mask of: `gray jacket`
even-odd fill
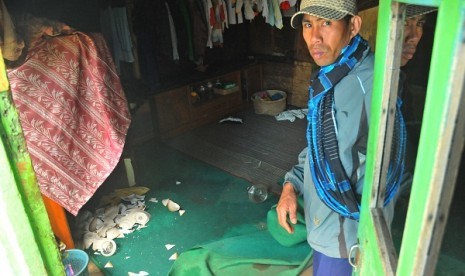
[[[365,172],[365,161],[368,132],[363,133],[361,124],[369,124],[374,67],[374,54],[366,52],[361,60],[334,88],[335,106],[337,129],[337,136],[340,158],[347,175],[356,181],[355,193],[361,196],[362,192]],[[358,222],[350,219],[344,218],[330,209],[321,201],[316,192],[310,170],[306,147],[299,156],[299,163],[286,174],[284,181],[292,183],[298,193],[303,194],[308,243],[315,250],[333,258],[347,258],[351,246],[357,243],[357,236]],[[392,220],[395,202],[394,198],[385,208],[385,215],[389,226]]]

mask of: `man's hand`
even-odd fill
[[[288,223],[287,218],[289,215],[289,219],[292,224],[297,224],[297,217],[296,213],[297,207],[297,202],[296,193],[292,184],[287,182],[283,185],[283,189],[276,209],[278,217],[279,224],[289,233],[294,233],[294,228]]]

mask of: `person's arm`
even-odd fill
[[[303,186],[304,172],[304,167],[307,153],[307,149],[304,149],[299,155],[299,163],[292,168],[285,176],[285,180],[280,198],[276,208],[279,224],[289,233],[293,233],[294,230],[291,224],[297,224],[297,191],[301,191]],[[290,225],[288,221],[288,217],[290,222]]]
[[[283,189],[278,203],[276,209],[279,224],[289,233],[293,233],[294,229],[288,222],[288,216],[291,224],[297,224],[297,213],[296,215],[297,207],[297,197],[294,188],[293,183],[287,182],[283,185]]]
[[[286,173],[284,177],[284,183],[289,182],[293,185],[296,192],[299,192],[303,190],[304,174],[304,169],[306,158],[307,158],[308,148],[306,148],[299,154],[298,159],[298,164],[294,165],[291,170]]]

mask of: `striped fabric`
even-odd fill
[[[8,72],[14,103],[18,110],[27,145],[41,192],[68,210],[71,214],[76,215],[82,206],[87,202],[116,166],[122,153],[130,121],[130,115],[124,92],[108,49],[102,36],[98,34],[86,34],[78,32],[74,34],[52,37],[43,41],[28,51],[28,56],[24,64]]]

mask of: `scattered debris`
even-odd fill
[[[241,118],[230,116],[225,118],[224,118],[219,121],[219,123],[223,124],[224,123],[228,123],[241,124],[243,123],[243,119]]]
[[[162,200],[163,205],[167,207],[169,211],[174,212],[179,211],[180,209],[180,205],[173,201],[167,198]]]
[[[175,245],[173,244],[167,244],[166,243],[165,248],[168,250],[172,249]]]
[[[180,181],[176,181],[176,185],[180,185],[182,183]]]
[[[116,205],[120,203],[122,197],[130,196],[130,195],[134,194],[139,195],[143,195],[147,193],[150,189],[146,187],[143,187],[139,186],[137,187],[133,187],[121,189],[117,189],[112,193],[109,195],[103,196],[101,202],[101,206],[114,205]]]
[[[158,199],[156,198],[150,198],[149,201],[151,202],[158,203]]]
[[[129,202],[133,205],[140,201],[142,201],[146,198],[145,197],[144,195],[131,194],[131,195],[125,197],[121,197],[122,200]]]
[[[178,253],[177,252],[173,254],[169,257],[169,260],[176,260],[178,257]]]
[[[104,267],[107,268],[113,268],[113,266],[111,262],[107,262]]]
[[[147,192],[149,188],[139,187],[124,189],[119,189],[115,194],[122,195],[118,204],[113,204],[107,205],[96,210],[94,214],[89,211],[84,211],[77,216],[77,228],[75,232],[77,236],[77,240],[81,239],[81,245],[82,249],[87,249],[91,248],[104,256],[112,256],[116,251],[117,247],[113,239],[125,237],[125,234],[129,234],[138,229],[145,228],[150,218],[150,214],[145,211],[146,206],[144,201],[145,197],[143,193]],[[128,191],[138,191],[129,195]]]
[[[179,211],[179,215],[182,216],[185,212],[185,210],[180,209]]]
[[[150,274],[144,271],[139,271],[138,273],[130,272],[128,272],[128,276],[145,276]]]

